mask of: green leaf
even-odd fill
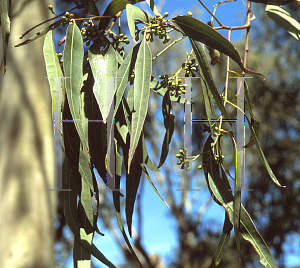
[[[148,103],[150,92],[150,83],[152,67],[152,59],[150,50],[147,43],[144,38],[140,46],[135,65],[134,95],[134,110],[135,110],[132,114],[131,134],[129,155],[128,158],[128,170],[129,170],[131,162],[141,134],[146,116],[148,107]]]
[[[93,0],[81,0],[79,1],[83,4],[84,8],[86,8],[91,15],[94,15],[99,16],[99,13],[95,3]]]
[[[43,48],[43,52],[46,66],[47,76],[50,87],[50,91],[52,100],[52,116],[53,116],[55,108],[55,78],[59,77],[63,77],[63,75],[59,62],[55,49],[55,46],[53,40],[53,35],[51,30],[46,36],[45,39]],[[62,89],[62,96],[61,94],[62,101],[61,101],[64,105],[65,92],[65,82],[61,83]],[[59,106],[59,110],[60,112],[60,108]]]
[[[278,25],[284,29],[289,33],[295,38],[298,40],[300,39],[300,26],[299,22],[292,17],[291,16],[287,11],[280,7],[275,5],[266,5],[265,11],[269,18],[270,18],[275,21]]]
[[[259,256],[260,261],[265,267],[270,268],[274,268],[278,267],[275,262],[270,252],[268,247],[263,239],[258,232],[255,226],[245,208],[241,204],[240,228],[240,232],[244,239],[250,242],[253,246]],[[226,210],[231,223],[234,224],[234,198],[228,183],[221,179],[219,173],[211,163],[210,167],[207,167],[205,174],[207,178],[208,187],[212,191],[214,199],[217,203],[222,205]],[[210,148],[211,141],[210,136],[206,144],[206,149]],[[203,155],[203,157],[207,158],[208,154]],[[208,152],[212,153],[211,147]],[[207,159],[205,160],[209,162],[211,160]],[[222,174],[226,176],[225,172]],[[203,152],[207,152],[206,150]]]
[[[251,127],[253,128],[255,135],[257,138],[258,140],[259,134],[259,121],[250,110],[251,122]],[[245,148],[249,148],[255,144],[254,138],[252,134],[250,137],[250,138],[249,142],[245,145]]]
[[[119,12],[125,9],[127,4],[134,4],[145,1],[143,0],[114,0],[110,2],[102,16],[114,16]],[[110,19],[108,19],[102,18],[99,25],[100,29],[104,29],[105,28],[109,25]]]
[[[46,27],[28,39],[21,43],[17,45],[13,46],[14,47],[20,47],[26,44],[28,44],[34,41],[48,33],[49,31],[53,30],[58,27],[60,26],[61,20],[59,20]]]
[[[219,109],[222,114],[226,119],[230,119],[230,118],[225,108],[217,87],[213,78],[209,64],[205,53],[200,43],[192,39],[190,39],[194,52],[195,53],[201,69],[202,77],[207,85],[211,93],[214,97],[214,99]],[[210,109],[207,106],[206,109]]]
[[[247,116],[245,115],[246,118],[248,122],[250,128],[251,134],[251,135],[253,138],[256,146],[258,150],[258,151],[263,163],[267,170],[271,178],[278,186],[282,187],[286,187],[287,186],[282,186],[277,179],[269,165],[258,143],[258,139],[255,133],[255,131],[251,124],[251,123]]]
[[[83,246],[76,240],[78,239],[74,239],[73,254],[73,258],[74,268],[90,268],[91,266],[91,254],[85,250]]]
[[[225,210],[225,218],[222,232],[218,245],[211,264],[209,267],[210,268],[214,268],[218,266],[218,265],[221,261],[227,249],[228,245],[230,241],[230,233],[233,227],[229,219],[227,212]]]
[[[285,5],[290,3],[294,1],[295,0],[251,0],[251,2],[261,3],[263,4],[278,5]]]
[[[100,110],[104,123],[106,122],[108,114],[113,103],[114,97],[114,92],[111,87],[115,84],[113,79],[111,85],[109,83],[109,78],[115,79],[117,76],[117,61],[116,52],[110,44],[108,49],[102,49],[101,43],[94,43],[90,48],[88,53],[89,59],[95,82],[94,84],[93,91],[100,109]]]
[[[67,27],[66,42],[63,57],[64,69],[66,80],[66,89],[68,101],[70,108],[71,114],[75,124],[76,129],[83,146],[83,150],[86,156],[86,160],[89,162],[90,160],[88,154],[88,142],[85,138],[81,119],[82,120],[80,111],[81,101],[81,91],[83,71],[83,66],[82,68],[84,54],[82,38],[81,33],[79,29],[76,24],[72,23]]]
[[[0,69],[1,71],[3,65],[4,67],[4,72],[2,76],[5,74],[6,70],[6,66],[7,48],[10,35],[10,14],[9,9],[11,6],[11,0],[1,0],[0,3],[0,19],[2,35],[3,49],[3,57],[0,65]],[[10,6],[8,9],[8,5]]]
[[[121,232],[128,247],[133,255],[134,255],[140,266],[141,268],[142,266],[135,253],[128,238],[124,228],[122,219],[121,215],[120,204],[120,196],[119,192],[115,191],[112,192],[113,196],[113,199],[116,216],[119,227]],[[117,144],[116,146],[116,168],[115,185],[116,189],[119,189],[120,187],[121,172],[122,166],[122,156],[118,153],[117,148]]]
[[[162,111],[164,119],[164,124],[166,131],[164,139],[162,146],[162,148],[160,160],[158,167],[159,168],[163,165],[167,157],[169,150],[169,146],[174,130],[174,122],[175,116],[171,113],[172,105],[171,103],[169,91],[167,91],[163,98],[162,107]]]
[[[140,46],[140,42],[139,44],[135,45],[128,54],[125,59],[122,63],[118,71],[117,88],[115,95],[116,96],[115,107],[115,114],[116,114],[120,104],[125,91],[131,74],[132,74],[136,60],[137,54]]]
[[[144,163],[141,163],[141,166],[144,173],[150,184],[157,194],[161,199],[167,206],[170,210],[171,210],[168,204],[167,203],[159,193],[155,186],[150,178],[150,177],[148,173]]]
[[[135,35],[135,20],[143,22],[150,23],[151,18],[150,17],[146,12],[130,4],[128,4],[126,5],[126,9],[128,24],[129,30],[134,42],[136,42]]]
[[[236,62],[244,72],[251,74],[257,74],[263,76],[262,74],[254,72],[244,67],[242,60],[239,53],[230,41],[216,31],[211,27],[204,23],[196,19],[189,16],[178,16],[172,19],[173,24],[183,31],[183,33],[191,39],[193,39],[213,48],[223,53],[228,56]]]
[[[142,173],[142,169],[140,165],[142,161],[139,156],[136,153],[132,160],[132,163],[129,170],[128,174],[126,174],[126,205],[125,210],[128,229],[130,237],[132,237],[132,218],[136,196],[140,181]]]
[[[156,6],[155,5],[154,0],[145,0],[149,6],[151,10],[152,10],[155,15],[158,14],[159,14],[159,13]]]
[[[81,223],[77,211],[77,196],[76,191],[72,190],[76,187],[75,181],[80,179],[80,175],[77,170],[74,170],[71,166],[67,158],[66,157],[63,166],[63,182],[62,180],[63,185],[63,189],[73,189],[70,191],[64,191],[60,192],[64,213],[67,223],[75,237],[80,244],[84,249],[110,268],[115,268],[115,266],[108,260],[106,258],[91,241],[91,233],[89,236],[86,232],[81,226]]]

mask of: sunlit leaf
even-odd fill
[[[298,40],[300,39],[300,26],[299,22],[292,17],[291,16],[287,11],[280,7],[275,5],[267,5],[265,9],[266,13],[268,17],[275,21],[278,25],[284,29],[289,33],[295,38]]]
[[[262,74],[254,72],[244,67],[242,60],[239,53],[235,47],[233,46],[231,42],[222,35],[206,24],[196,19],[189,16],[178,16],[172,19],[173,24],[183,31],[183,33],[191,39],[193,39],[211,47],[223,53],[228,56],[236,62],[244,72],[251,74],[257,74],[263,76]]]
[[[76,24],[73,23],[68,26],[67,30],[65,47],[63,55],[64,71],[66,79],[66,89],[68,101],[72,117],[71,117],[74,121],[76,129],[83,146],[83,150],[85,153],[86,159],[89,163],[88,148],[88,142],[85,138],[82,125],[82,120],[80,111],[81,101],[81,91],[83,71],[82,63],[84,54],[82,37],[79,29]]]
[[[135,37],[135,23],[136,19],[138,21],[149,23],[151,19],[146,12],[130,4],[127,4],[126,7],[127,18],[129,30],[134,42],[136,42]]]
[[[106,122],[108,114],[113,104],[114,96],[114,90],[115,79],[117,76],[117,63],[116,52],[110,44],[108,49],[103,49],[100,43],[94,43],[90,48],[88,53],[89,57],[89,61],[93,74],[95,82],[94,84],[93,91],[100,109],[104,123]]]
[[[134,95],[134,110],[135,110],[132,114],[131,134],[130,143],[130,147],[128,159],[128,171],[131,162],[142,131],[148,108],[148,103],[150,92],[150,83],[152,67],[152,59],[150,50],[147,43],[144,38],[140,46],[135,65]]]
[[[45,61],[46,68],[48,81],[49,82],[52,101],[52,115],[54,114],[55,106],[55,78],[59,78],[64,76],[63,75],[59,62],[55,49],[55,46],[53,40],[53,35],[51,30],[46,36],[45,39],[43,48],[43,52]],[[61,100],[62,104],[64,104],[65,92],[65,85],[64,80],[62,80],[61,87],[62,87]],[[61,107],[57,107],[60,111]]]

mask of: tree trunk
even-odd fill
[[[54,224],[56,208],[56,192],[45,190],[54,188],[54,158],[53,131],[51,115],[51,101],[42,50],[44,37],[22,47],[14,48],[9,48],[23,41],[18,38],[33,26],[49,18],[51,14],[47,8],[51,1],[18,0],[12,0],[12,14],[11,35],[9,44],[6,74],[0,80],[0,212],[0,268],[37,268],[54,268]],[[44,27],[32,30],[23,40],[31,36]]]

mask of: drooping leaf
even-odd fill
[[[142,170],[141,165],[142,161],[136,153],[134,157],[133,157],[131,165],[128,174],[126,174],[126,203],[125,210],[128,229],[130,237],[132,237],[132,218],[137,191],[139,186],[142,173]]]
[[[269,18],[270,18],[275,21],[278,25],[284,29],[289,33],[295,38],[300,41],[300,26],[299,22],[292,17],[288,12],[281,7],[274,5],[266,5],[265,11]]]
[[[2,69],[2,65],[4,67],[4,71],[2,77],[5,73],[6,71],[6,67],[7,49],[8,43],[10,35],[10,14],[9,10],[8,5],[10,6],[11,4],[11,0],[1,0],[0,3],[0,19],[2,35],[3,49],[3,57],[0,66],[0,70]]]
[[[115,94],[116,98],[115,105],[115,115],[117,111],[121,102],[123,96],[131,74],[134,68],[134,63],[135,65],[137,54],[140,46],[140,42],[139,44],[135,45],[132,49],[128,54],[125,59],[122,63],[118,71],[117,85],[117,89]]]
[[[218,265],[221,261],[225,253],[227,248],[230,241],[230,233],[233,227],[229,219],[227,212],[225,210],[225,218],[222,232],[218,245],[211,264],[209,267],[210,268],[214,268],[218,266]]]
[[[220,176],[219,171],[213,166],[210,154],[212,153],[211,142],[210,136],[204,147],[206,147],[203,154],[204,161],[206,164],[204,171],[207,179],[208,188],[212,191],[212,195],[217,204],[221,204],[226,210],[228,214],[231,224],[234,224],[234,197],[231,190],[228,180],[224,181]],[[240,229],[240,233],[244,239],[250,242],[253,246],[259,256],[260,261],[265,267],[270,268],[274,268],[278,267],[275,262],[270,252],[268,247],[263,239],[258,232],[255,226],[245,208],[241,204]],[[221,174],[226,176],[225,171]],[[208,154],[205,152],[210,152]]]
[[[250,110],[251,121],[251,125],[254,131],[255,135],[257,138],[258,140],[259,134],[259,121]],[[254,138],[252,134],[250,137],[250,138],[249,142],[245,145],[245,148],[249,148],[255,144]]]
[[[74,121],[76,129],[83,146],[83,150],[85,154],[88,164],[90,160],[88,154],[88,142],[85,138],[82,125],[82,120],[80,111],[81,101],[81,91],[83,71],[82,63],[84,54],[82,37],[79,29],[76,24],[72,23],[67,27],[66,42],[63,55],[63,60],[64,70],[66,81],[66,89],[68,101],[72,117],[71,117]]]
[[[134,42],[136,42],[135,35],[135,23],[136,19],[138,21],[149,23],[151,19],[148,14],[144,11],[130,4],[127,4],[126,7],[127,18],[129,30]]]
[[[88,11],[91,15],[94,15],[99,16],[99,13],[95,3],[93,0],[80,0],[80,1],[83,5]]]
[[[203,74],[202,78],[204,79],[211,93],[214,97],[214,99],[218,107],[222,114],[226,119],[230,119],[230,118],[225,108],[217,87],[213,78],[209,64],[205,53],[201,45],[196,41],[192,39],[190,39],[194,52],[195,53],[201,69],[201,73]]]
[[[135,257],[141,267],[143,267],[142,266],[135,253],[128,238],[124,228],[122,219],[121,215],[120,202],[120,195],[117,191],[113,191],[112,193],[113,195],[113,199],[116,216],[119,227],[122,234],[127,245],[131,252]],[[120,183],[122,167],[122,156],[118,153],[117,149],[117,145],[116,147],[116,170],[115,183],[116,189],[119,189],[120,187]]]
[[[172,19],[173,24],[183,31],[183,33],[191,39],[193,39],[211,47],[223,53],[228,56],[236,62],[244,72],[251,74],[257,74],[263,76],[262,74],[252,71],[244,67],[242,60],[239,53],[232,43],[222,35],[206,24],[196,19],[189,16],[178,16]]]
[[[48,33],[49,31],[53,30],[58,27],[60,26],[61,20],[59,20],[46,27],[28,39],[19,44],[18,44],[12,47],[20,47],[26,44],[28,44],[35,40],[36,40],[41,37]]]
[[[148,173],[144,163],[142,163],[141,166],[144,173],[150,184],[155,191],[161,199],[167,206],[170,210],[171,210],[168,204],[167,203],[159,193],[155,186],[150,178],[149,174]]]
[[[53,36],[52,31],[51,31],[46,34],[43,48],[43,52],[46,66],[47,76],[50,87],[51,96],[52,100],[52,115],[53,115],[55,108],[55,78],[59,78],[59,79],[63,77],[63,75],[59,62],[55,49],[55,46],[53,40]],[[64,80],[60,80],[62,81],[61,86],[62,86],[61,101],[64,105],[65,91],[65,85]],[[60,107],[57,107],[59,110],[60,111]]]
[[[63,165],[63,189],[71,189],[71,191],[64,191],[60,192],[64,213],[67,223],[75,237],[75,238],[86,251],[91,254],[99,260],[106,265],[111,268],[115,268],[115,266],[108,260],[106,258],[98,249],[95,245],[90,243],[91,238],[81,226],[81,223],[77,211],[77,195],[75,190],[76,186],[75,181],[80,179],[80,175],[78,171],[74,170],[66,158]]]
[[[258,151],[263,163],[267,170],[271,178],[278,186],[282,187],[286,187],[287,186],[282,186],[277,179],[269,165],[258,143],[258,140],[256,135],[255,132],[254,128],[252,126],[250,121],[246,115],[245,116],[249,125],[250,131],[251,131],[251,135],[253,138],[256,146],[258,150]]]
[[[130,147],[128,159],[128,170],[129,170],[132,159],[142,131],[147,112],[148,107],[148,103],[150,92],[150,83],[152,67],[152,59],[150,50],[147,43],[144,38],[140,46],[135,65],[134,95],[134,110],[135,110],[132,114],[131,134],[130,141]]]
[[[100,109],[104,123],[106,122],[110,109],[113,104],[114,96],[114,83],[117,76],[117,63],[116,52],[110,44],[108,49],[104,48],[98,43],[94,43],[90,48],[88,53],[89,59],[95,82],[94,84],[93,91]]]
[[[164,120],[164,124],[166,131],[162,146],[162,148],[160,160],[158,167],[159,168],[163,165],[167,157],[169,150],[169,146],[174,130],[174,122],[175,116],[171,113],[172,105],[171,103],[169,91],[167,91],[164,96],[163,98],[162,107],[162,111]]]
[[[285,5],[290,3],[294,1],[295,0],[251,0],[251,2],[261,3],[263,4],[276,5],[280,6],[281,5]]]

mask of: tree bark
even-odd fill
[[[0,80],[0,226],[0,268],[7,268],[49,268],[55,267],[54,260],[54,224],[56,208],[56,192],[45,190],[54,188],[54,159],[53,132],[51,112],[51,101],[42,49],[44,39],[43,37],[29,44],[16,48],[9,48],[25,40],[46,26],[42,26],[30,33],[24,39],[20,40],[20,36],[33,26],[49,18],[51,14],[46,7],[53,1],[12,0],[12,14],[11,35],[9,44],[6,74]]]

